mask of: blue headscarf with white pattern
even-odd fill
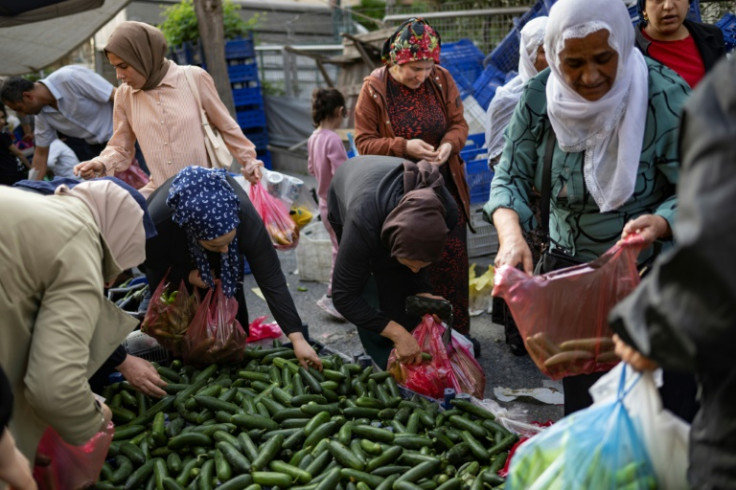
[[[206,251],[199,243],[200,240],[211,240],[228,233],[239,226],[239,199],[226,178],[227,172],[223,169],[209,169],[197,166],[190,166],[180,171],[171,184],[166,203],[173,211],[172,220],[186,231],[190,254],[194,258],[203,281],[212,289],[215,285]],[[223,290],[227,297],[232,297],[243,274],[239,258],[237,233],[226,253],[221,254],[220,278],[222,283]]]

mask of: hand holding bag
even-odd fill
[[[210,125],[207,115],[202,105],[198,89],[192,74],[192,67],[184,67],[185,74],[191,90],[200,109],[200,116],[204,134],[204,140],[207,153],[212,167],[229,169],[233,162],[233,158],[222,137],[218,130]]]

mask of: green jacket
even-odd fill
[[[649,107],[639,168],[634,194],[624,205],[613,211],[601,213],[585,185],[583,173],[583,152],[567,153],[555,145],[552,166],[552,183],[549,230],[553,246],[565,248],[581,260],[592,260],[614,245],[619,238],[626,222],[642,214],[653,213],[664,217],[672,227],[676,209],[675,190],[678,172],[677,142],[678,124],[682,107],[690,92],[689,86],[675,73],[652,59],[646,59],[649,70]],[[525,89],[505,134],[506,144],[491,185],[490,200],[484,205],[484,216],[488,221],[498,207],[511,208],[518,213],[522,227],[526,230],[533,230],[537,225],[528,201],[533,189],[541,190],[544,153],[547,139],[551,133],[551,125],[548,119],[545,90],[550,71],[545,70],[530,81]],[[566,197],[556,197],[565,185],[567,193]]]
[[[5,187],[0,193],[0,225],[5,232],[0,237],[0,362],[11,384],[15,396],[10,428],[22,453],[33,463],[37,445],[46,427],[51,425],[64,440],[73,445],[82,445],[100,430],[103,419],[87,381],[138,322],[108,301],[103,294],[104,278],[118,267],[101,237],[100,230],[86,204],[75,197],[43,196],[23,190]]]

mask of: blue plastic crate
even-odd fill
[[[493,64],[489,64],[473,85],[473,94],[478,103],[485,109],[487,110],[491,100],[495,94],[496,89],[507,81],[507,74],[497,68]]]
[[[727,51],[731,51],[736,45],[736,14],[728,12],[714,25],[720,28],[723,33],[724,39],[726,45]]]
[[[470,204],[484,203],[488,201],[490,193],[490,187],[493,176],[493,173],[488,166],[488,162],[487,158],[479,158],[466,163],[466,178],[470,192]]]
[[[460,157],[466,162],[474,161],[483,155],[487,155],[488,149],[480,147],[476,147],[472,148],[465,148],[459,152]]]
[[[271,170],[272,168],[272,164],[271,155],[270,151],[266,150],[265,152],[260,152],[257,154],[257,158],[262,161],[263,161],[265,168]]]
[[[225,44],[225,59],[244,58],[253,58],[255,54],[254,44],[252,36],[245,38],[239,38],[228,40]]]
[[[462,39],[456,42],[443,44],[440,56],[440,62],[443,67],[449,70],[461,91],[466,93],[460,95],[470,95],[470,90],[473,83],[483,70],[482,64],[484,56],[478,47],[469,39]]]
[[[260,87],[254,87],[250,88],[234,89],[232,91],[235,108],[247,106],[263,106],[263,98],[261,92]]]
[[[257,150],[265,149],[268,144],[268,134],[264,127],[263,129],[256,129],[245,132],[245,136],[255,145]]]
[[[474,134],[468,134],[464,150],[467,150],[473,148],[478,148],[482,147],[485,142],[485,133],[476,133]]]
[[[236,111],[236,119],[240,128],[251,128],[266,127],[266,118],[263,109],[257,109],[253,110]]]
[[[548,15],[549,9],[554,2],[551,0],[539,0],[517,20],[513,20],[515,25],[506,36],[486,58],[484,65],[492,64],[503,73],[518,69],[520,39],[520,30],[525,26],[527,22],[541,15]]]
[[[231,84],[235,83],[253,81],[258,81],[258,69],[257,64],[253,63],[247,64],[236,64],[228,66],[228,73]]]

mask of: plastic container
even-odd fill
[[[252,34],[247,38],[239,38],[228,40],[225,44],[225,58],[228,59],[251,58],[255,56],[255,52]]]
[[[151,362],[156,362],[160,364],[168,364],[170,360],[169,352],[156,341],[156,339],[138,330],[136,330],[128,335],[124,341],[123,345],[128,353],[147,360]]]
[[[467,243],[468,257],[471,258],[484,256],[496,253],[498,249],[498,238],[494,226],[482,219],[482,204],[471,206],[471,223],[476,231],[475,235],[468,228],[467,235]]]
[[[307,225],[301,232],[299,243],[296,249],[297,266],[300,280],[306,281],[329,282],[332,264],[332,245],[328,234],[323,224],[319,221]]]
[[[266,127],[266,120],[263,108],[254,110],[236,111],[236,118],[238,125],[242,128],[247,128]]]
[[[488,201],[490,192],[490,187],[493,176],[493,172],[488,168],[487,149],[485,158],[483,153],[477,155],[475,160],[466,161],[466,179],[468,184],[470,195],[470,204],[483,204]],[[473,150],[463,150],[470,152]]]

